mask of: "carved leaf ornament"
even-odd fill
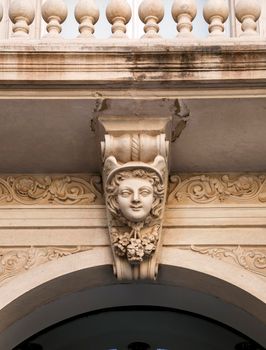
[[[5,204],[16,203],[25,205],[42,204],[90,204],[101,200],[101,177],[91,175],[86,177],[70,176],[60,176],[20,175],[18,176],[11,176],[4,178],[0,178],[0,203]]]
[[[180,176],[176,175],[171,176],[170,181],[171,184],[170,189],[170,193],[168,199],[168,204],[177,202],[181,204],[184,202],[191,201],[200,204],[207,204],[213,202],[225,202],[228,200],[234,200],[238,201],[251,200],[253,199],[262,203],[266,203],[266,198],[265,175],[236,175],[232,176],[226,175],[215,175],[197,175],[184,178]]]
[[[229,262],[233,262],[243,268],[252,272],[266,277],[266,251],[265,247],[252,247],[230,246],[225,247],[223,246],[197,246],[193,245],[189,248],[194,252],[210,256],[210,257],[219,259],[220,260],[225,260]]]
[[[65,256],[78,253],[92,248],[86,247],[74,246],[76,247],[38,247],[0,248],[0,284],[4,281],[24,271],[24,272],[34,267],[47,262],[57,260]]]

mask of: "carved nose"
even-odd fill
[[[140,201],[138,192],[134,192],[133,195],[132,202],[137,203],[141,202]]]

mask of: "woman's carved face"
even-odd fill
[[[139,222],[144,221],[151,211],[154,199],[154,194],[153,187],[149,180],[136,177],[132,177],[121,181],[119,185],[117,199],[118,204],[121,212],[126,219],[132,222]]]

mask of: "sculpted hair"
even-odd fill
[[[118,203],[117,199],[119,187],[120,183],[124,180],[131,178],[136,178],[147,179],[153,187],[153,194],[154,198],[150,215],[145,219],[145,223],[149,223],[152,219],[156,219],[160,217],[162,212],[163,203],[164,197],[164,186],[161,181],[161,180],[156,172],[140,169],[135,170],[127,171],[117,173],[106,186],[106,190],[107,202],[108,208],[113,215],[121,221],[125,221],[121,213]]]

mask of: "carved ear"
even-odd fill
[[[109,175],[113,170],[114,170],[119,167],[119,165],[115,157],[114,156],[110,156],[105,160],[104,167],[104,173],[106,177],[107,179]]]
[[[157,156],[156,156],[152,165],[153,167],[159,171],[162,175],[162,177],[164,176],[166,168],[166,162],[164,158],[165,157],[163,157],[159,155]]]

